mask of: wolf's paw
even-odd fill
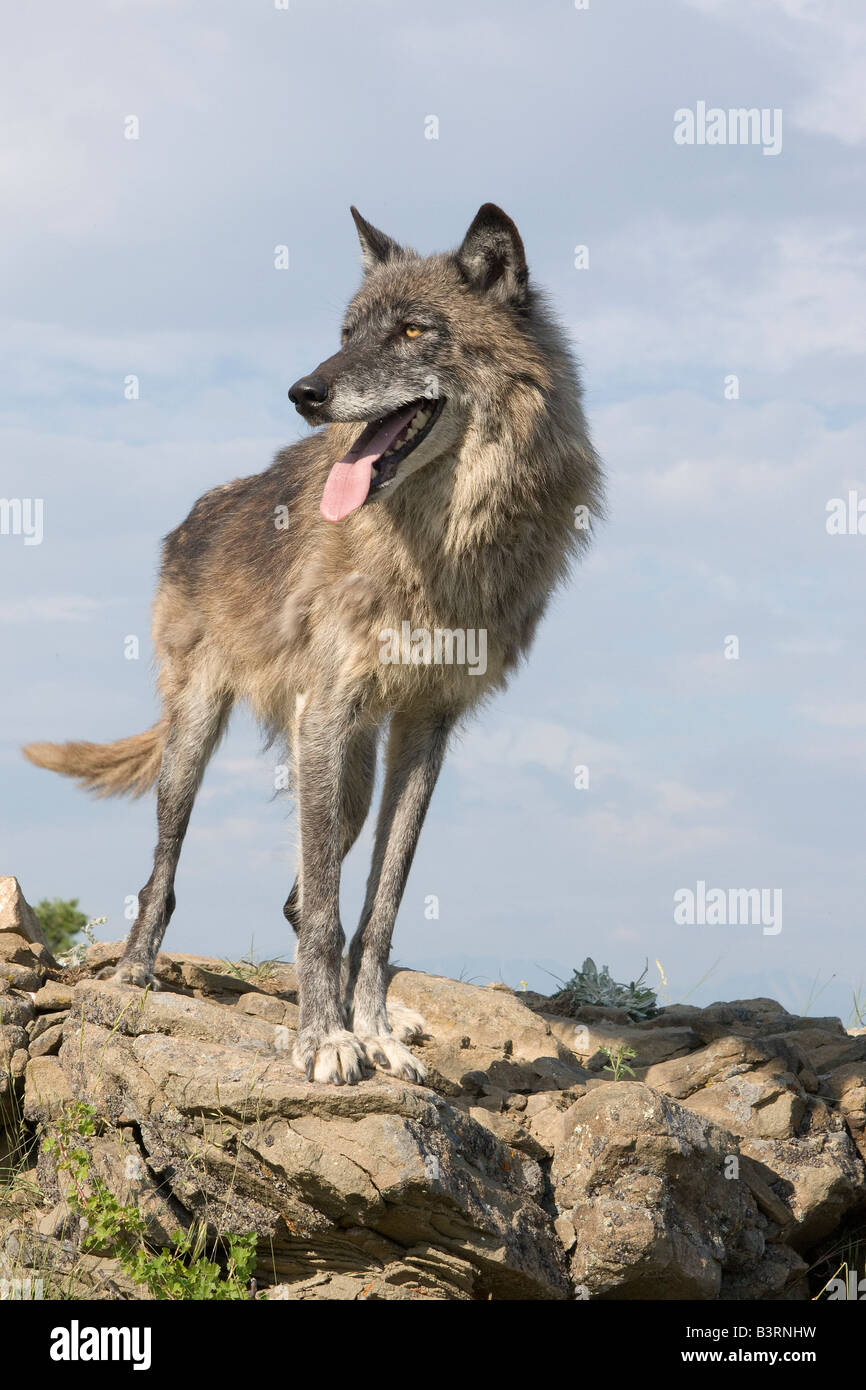
[[[98,972],[96,978],[106,980],[114,983],[133,985],[140,988],[161,989],[161,985],[154,975],[141,964],[136,962],[126,962],[122,961],[115,967],[108,966]]]
[[[381,1034],[361,1035],[361,1040],[370,1059],[379,1066],[396,1076],[413,1082],[422,1083],[426,1079],[427,1073],[426,1068],[394,1034]]]
[[[344,1029],[326,1033],[311,1031],[298,1033],[293,1053],[294,1065],[305,1073],[307,1080],[337,1085],[354,1084],[362,1080],[370,1068],[364,1046],[360,1039],[352,1033]]]
[[[388,1001],[387,1006],[387,1013],[388,1021],[392,1034],[403,1043],[419,1039],[429,1032],[426,1021],[421,1014],[396,1001]]]

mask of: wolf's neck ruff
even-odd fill
[[[376,488],[385,487],[395,475],[400,463],[428,434],[441,408],[441,402],[413,402],[394,413],[367,426],[347,454],[333,465],[324,488],[320,510],[325,519],[332,522],[340,521],[364,504],[374,484]]]

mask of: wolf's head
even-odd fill
[[[528,276],[523,245],[516,226],[502,210],[490,203],[481,206],[457,252],[425,257],[399,245],[351,209],[360,238],[365,277],[344,318],[341,349],[291,386],[288,395],[307,423],[358,422],[365,425],[347,454],[331,468],[320,507],[327,520],[339,521],[373,498],[389,495],[416,472],[452,449],[473,416],[473,402],[486,395],[488,409],[496,406],[486,382],[503,379],[505,357],[514,365],[514,339],[526,346]]]

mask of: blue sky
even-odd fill
[[[826,534],[826,502],[866,488],[864,149],[866,142],[866,15],[856,0],[608,0],[409,5],[399,0],[290,0],[290,4],[146,0],[66,6],[52,0],[12,18],[12,72],[3,92],[2,496],[44,499],[43,543],[0,534],[2,871],[17,874],[30,898],[77,895],[111,938],[125,932],[124,905],[149,875],[154,804],[98,802],[19,759],[17,744],[35,738],[116,738],[150,725],[156,712],[148,629],[159,542],[208,486],[267,466],[274,451],[304,431],[286,399],[287,385],[335,349],[340,312],[361,271],[348,205],[420,251],[456,245],[481,202],[498,201],[519,223],[535,280],[547,287],[583,361],[590,423],[610,474],[610,519],[571,587],[556,599],[527,667],[455,748],[435,797],[398,922],[394,955],[402,964],[544,988],[591,954],[622,979],[661,962],[671,1000],[770,994],[792,1009],[850,1014],[852,991],[865,989],[863,820],[866,755],[863,583],[866,536]],[[295,824],[252,723],[239,716],[207,776],[184,852],[169,946],[223,956],[293,952],[280,909],[292,876]],[[781,889],[784,929],[674,923],[674,893],[702,881],[712,887]],[[697,105],[781,109],[783,147],[676,145],[674,111]],[[347,931],[358,914],[370,847],[369,829],[345,866],[343,904]],[[290,269],[273,269],[277,244],[289,246]],[[140,399],[123,399],[127,375],[140,377]],[[140,638],[140,660],[124,658],[126,636]],[[589,788],[574,788],[575,765],[590,767]],[[139,117],[139,140],[124,139],[126,116]],[[575,246],[589,247],[589,268],[575,269]],[[729,635],[739,638],[739,660],[723,655]],[[725,379],[734,374],[740,397],[725,399]]]

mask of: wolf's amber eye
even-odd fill
[[[414,339],[421,335],[422,329],[415,325],[407,325],[404,329],[405,336]]]

